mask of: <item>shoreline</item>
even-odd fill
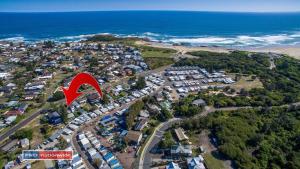
[[[240,47],[242,46],[233,46],[229,47],[223,46],[212,46],[208,45],[198,46],[191,46],[178,44],[178,45],[173,44],[159,41],[155,41],[150,39],[146,40],[138,36],[132,36],[128,37],[124,36],[120,36],[108,33],[102,33],[98,34],[90,34],[74,36],[64,38],[71,38],[67,41],[61,41],[54,38],[55,39],[47,39],[35,40],[30,43],[41,42],[45,40],[52,40],[58,42],[64,43],[65,42],[76,42],[80,41],[85,40],[89,37],[98,36],[109,36],[122,38],[126,39],[127,38],[132,38],[134,37],[140,39],[135,42],[135,44],[160,48],[164,48],[173,49],[177,51],[179,52],[177,53],[185,54],[189,52],[198,51],[204,51],[222,53],[226,53],[230,52],[234,50],[243,51],[256,52],[273,53],[289,55],[289,56],[300,60],[300,44],[290,45],[281,44],[277,45],[263,46],[258,46],[254,47],[248,46]],[[26,42],[23,37],[17,37],[17,39],[11,38],[4,39],[0,39],[0,43],[15,42]],[[70,40],[75,37],[77,37],[73,40]]]
[[[233,48],[235,47],[230,48],[219,46],[220,47],[206,46],[198,47],[194,46],[174,45],[162,43],[161,42],[143,41],[141,40],[136,42],[137,45],[144,45],[154,47],[163,48],[167,48],[177,50],[177,51],[183,53],[181,54],[186,54],[187,52],[198,51],[205,51],[221,53],[227,53],[234,50],[244,51],[255,52],[260,52],[269,53],[269,52],[273,53],[289,55],[289,56],[300,60],[300,45],[289,46],[283,45],[274,46],[254,47],[239,47]]]

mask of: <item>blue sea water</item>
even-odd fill
[[[0,13],[0,39],[9,40],[20,40],[31,41],[49,39],[59,40],[62,41],[83,39],[94,34],[99,34],[108,33],[120,36],[132,36],[147,37],[154,41],[160,41],[168,43],[180,43],[192,45],[207,45],[230,46],[257,46],[280,45],[296,45],[300,43],[300,13],[236,13],[214,12],[189,12],[167,11],[111,11],[107,12],[77,12],[55,13]]]

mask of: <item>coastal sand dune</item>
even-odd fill
[[[248,49],[248,51],[259,52],[270,52],[282,54],[285,54],[297,59],[300,59],[300,46],[296,46],[292,47],[283,46],[281,47],[269,47],[257,49]]]
[[[229,51],[236,50],[222,47],[192,47],[177,45],[172,45],[163,43],[155,42],[141,41],[137,41],[136,44],[141,45],[143,45],[155,47],[167,48],[174,49],[183,54],[194,51],[206,51],[222,53],[228,53]],[[237,49],[240,50],[254,52],[269,52],[281,54],[285,54],[297,59],[300,59],[300,46],[279,46],[277,47],[273,47],[253,48],[249,48]]]

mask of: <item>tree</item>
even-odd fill
[[[21,139],[28,138],[30,141],[32,138],[33,134],[32,130],[27,128],[28,129],[23,128],[25,129],[21,129],[15,132],[15,133],[12,137],[16,139]]]
[[[167,131],[164,135],[162,140],[159,144],[159,147],[163,149],[167,149],[172,148],[170,147],[176,144],[176,143],[173,138],[172,135],[171,131]]]
[[[167,121],[169,119],[173,117],[172,113],[167,109],[163,107],[161,110],[161,111],[158,115],[158,119],[161,121]]]
[[[128,130],[131,129],[134,124],[135,119],[138,115],[140,111],[141,111],[144,106],[144,102],[139,100],[137,101],[129,107],[129,109],[127,113],[126,114],[126,126]]]
[[[237,73],[235,77],[235,81],[239,81],[241,79],[242,75],[238,73]]]
[[[40,103],[44,104],[46,99],[45,96],[45,94],[42,94],[37,97],[37,102]]]
[[[0,79],[0,87],[2,87],[4,85],[3,80]]]
[[[63,150],[67,148],[68,144],[66,140],[62,137],[59,137],[58,140],[58,144],[56,146],[60,149],[58,150]]]
[[[52,102],[57,101],[63,99],[65,98],[63,97],[65,97],[63,92],[59,91],[55,92],[51,98],[48,100]]]
[[[146,84],[145,77],[139,77],[134,88],[140,90],[146,87]]]
[[[63,105],[60,105],[58,109],[58,112],[60,112],[62,119],[65,124],[68,122],[67,112],[67,108]]]
[[[55,45],[56,44],[52,41],[44,41],[44,43],[43,43],[45,48],[53,48]]]
[[[107,94],[105,93],[103,93],[102,103],[103,102],[105,104],[109,104],[110,102],[110,100]]]
[[[41,127],[40,131],[42,135],[43,133],[44,137],[45,138],[49,138],[51,133],[50,134],[51,130],[51,127],[53,127],[48,124],[44,123],[45,124]]]
[[[70,43],[68,42],[66,42],[65,45],[66,47],[70,47]]]
[[[93,164],[98,167],[102,166],[101,165],[101,160],[99,158],[95,158],[93,161]]]

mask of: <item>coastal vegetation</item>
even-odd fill
[[[165,66],[170,65],[175,63],[174,59],[173,58],[169,58],[155,57],[148,57],[144,59],[147,64],[151,69],[155,69]]]
[[[102,42],[119,43],[127,43],[129,44],[137,40],[141,40],[139,39],[141,38],[129,37],[124,38],[126,37],[121,38],[123,37],[118,37],[111,35],[95,35],[90,37],[89,38],[88,36],[87,41],[98,42]]]
[[[135,89],[140,90],[146,87],[146,84],[145,77],[141,76],[142,77],[138,77],[138,78],[135,85],[132,87]]]
[[[203,108],[192,104],[192,102],[196,97],[193,95],[189,95],[189,96],[185,98],[174,104],[174,112],[176,116],[180,116],[189,117],[193,116],[200,112],[201,112],[202,109]]]
[[[144,102],[139,100],[137,101],[129,107],[128,112],[127,114],[126,112],[126,127],[127,129],[131,129],[134,125],[134,122],[136,118],[144,106]]]
[[[154,47],[142,45],[136,45],[136,47],[140,50],[145,61],[149,66],[151,69],[155,69],[161,67],[173,64],[175,63],[174,58],[172,58],[172,54],[173,56],[176,52],[177,51],[173,49],[161,48]]]
[[[203,130],[210,130],[210,137],[215,138],[219,152],[229,159],[233,160],[235,167],[244,169],[259,168],[265,169],[270,168],[300,168],[299,130],[300,126],[300,118],[299,109],[295,106],[286,106],[300,101],[300,66],[299,61],[287,56],[277,56],[275,57],[268,54],[253,53],[236,51],[231,53],[191,52],[190,54],[200,58],[184,59],[175,64],[178,66],[195,65],[205,68],[210,71],[217,70],[223,70],[229,73],[236,75],[236,80],[245,75],[253,80],[259,79],[263,86],[255,87],[248,89],[242,88],[237,91],[233,88],[227,87],[222,90],[211,89],[186,98],[185,102],[175,104],[175,112],[182,112],[182,106],[189,103],[189,98],[198,99],[203,99],[209,105],[216,107],[225,107],[252,106],[252,108],[232,111],[218,111],[210,114],[206,117],[187,119],[181,125],[184,129],[190,132],[200,132]],[[270,69],[270,57],[274,57],[275,68]]]
[[[171,131],[168,131],[164,133],[163,137],[164,138],[160,141],[158,146],[162,149],[166,149],[170,148],[177,143],[175,141],[173,138]]]
[[[295,168],[295,169],[300,167],[299,134],[300,117],[299,110],[290,110],[286,108],[280,108],[267,109],[245,109],[232,112],[228,111],[221,111],[211,114],[206,117],[192,120],[187,120],[181,125],[187,130],[195,130],[210,129],[212,132],[212,137],[216,137],[219,150],[224,155],[233,160],[238,168],[243,168],[247,169],[252,168]]]
[[[224,53],[210,53],[210,55],[206,52],[191,52],[190,54],[194,55],[199,57],[199,59],[183,59],[175,64],[178,66],[191,65],[197,65],[204,68],[208,69],[209,71],[218,70],[224,70],[229,73],[234,73],[238,75],[245,74],[250,75],[254,75],[263,83],[263,88],[254,88],[248,91],[247,90],[243,90],[240,97],[235,98],[234,100],[248,100],[250,103],[247,105],[262,106],[273,106],[297,102],[300,101],[300,76],[299,62],[295,59],[286,56],[282,56],[275,59],[276,69],[269,69],[270,65],[269,58],[268,54],[251,53],[245,52],[236,51],[228,54]],[[231,100],[226,96],[220,95],[215,97]],[[219,102],[223,102],[220,99]],[[228,102],[233,102],[231,101],[225,101]],[[241,106],[245,105],[243,103]]]

